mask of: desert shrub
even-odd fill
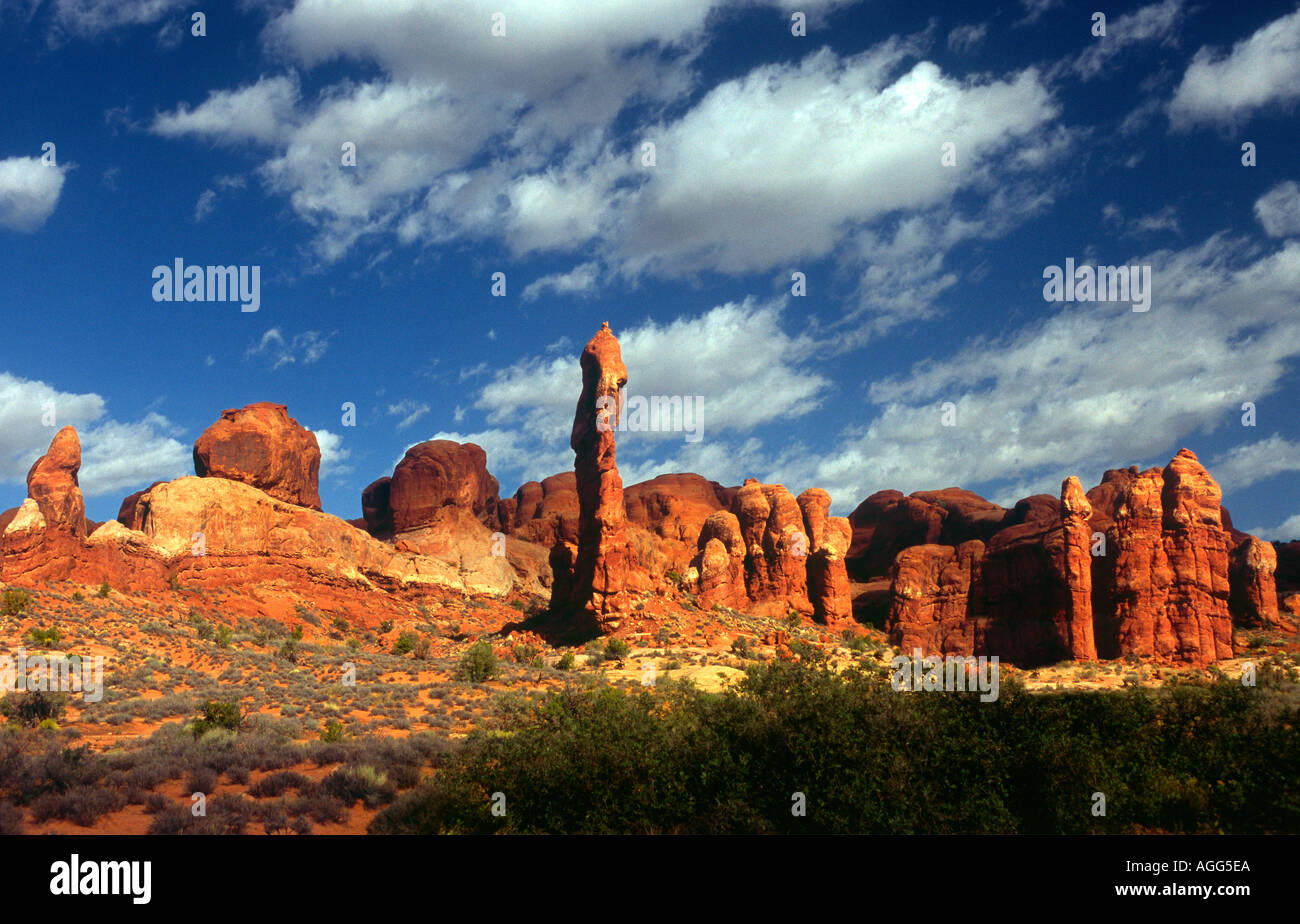
[[[299,657],[299,643],[296,639],[291,637],[284,642],[277,653],[278,657],[292,664],[297,662]]]
[[[628,643],[621,639],[617,638],[610,638],[605,646],[604,657],[607,660],[621,660],[627,657],[630,651]]]
[[[391,632],[394,626],[394,622],[390,619],[382,620],[379,626],[379,633],[383,635]]]
[[[57,722],[62,719],[66,708],[66,694],[38,691],[13,692],[6,694],[0,701],[0,713],[16,724],[29,727],[33,727],[47,721]]]
[[[212,729],[238,730],[241,722],[241,713],[238,704],[234,702],[224,702],[209,700],[201,706],[202,716],[192,722],[192,730],[195,737],[199,738]]]
[[[279,797],[288,789],[301,790],[311,786],[311,781],[301,773],[289,770],[280,770],[270,774],[250,787],[248,791],[249,795],[258,798]]]
[[[1004,676],[997,701],[982,702],[977,693],[898,694],[878,674],[795,663],[753,665],[737,689],[708,694],[688,687],[627,692],[605,686],[550,694],[526,711],[504,715],[499,728],[475,731],[427,782],[400,797],[372,821],[372,832],[725,833],[996,833],[1055,834],[1164,832],[1300,833],[1300,778],[1293,772],[1300,755],[1300,692],[1283,677],[1250,689],[1230,680],[1184,684],[1153,690],[1027,693],[1015,679]],[[488,810],[492,792],[512,794],[508,815],[495,819]],[[1096,817],[1088,810],[1095,791],[1107,793],[1108,815]],[[793,792],[804,792],[808,808],[803,818],[790,812]]]
[[[345,730],[344,725],[337,719],[329,719],[323,725],[319,737],[322,742],[331,743],[335,743],[340,741],[344,738]]]
[[[458,675],[462,678],[474,682],[484,682],[494,676],[497,671],[497,659],[491,645],[485,640],[480,640],[470,647],[462,657],[460,662]]]
[[[193,769],[185,780],[184,785],[185,790],[190,793],[200,792],[205,794],[212,793],[218,783],[218,774],[213,768],[205,766]]]
[[[233,631],[230,627],[222,625],[216,628],[214,635],[214,641],[218,648],[226,649],[230,647],[233,637]]]
[[[0,610],[6,616],[11,617],[19,615],[30,605],[31,597],[27,591],[15,588],[9,588],[4,590],[0,605]]]
[[[322,794],[335,798],[346,806],[350,806],[361,800],[369,808],[392,801],[395,794],[395,788],[388,780],[386,774],[368,765],[340,767],[321,780],[318,788]]]
[[[749,637],[743,636],[738,636],[730,645],[731,652],[741,658],[747,658],[751,656],[753,651]]]
[[[100,816],[121,808],[126,804],[125,795],[120,791],[97,785],[78,785],[64,792],[48,792],[40,796],[31,803],[32,820],[38,824],[53,818],[69,820],[82,827],[91,827]]]
[[[394,642],[392,649],[392,654],[400,656],[405,655],[413,650],[419,640],[415,633],[403,631]]]
[[[21,810],[8,801],[0,801],[0,836],[23,834],[23,819]]]
[[[570,670],[574,667],[575,661],[575,657],[572,651],[566,651],[560,658],[555,665],[557,669],[564,671]]]
[[[100,598],[107,598],[111,592],[111,587],[106,577],[99,588],[97,593]]]
[[[62,639],[63,635],[62,631],[57,627],[42,628],[34,627],[29,629],[27,635],[29,640],[34,644],[42,646],[51,646],[55,645]]]

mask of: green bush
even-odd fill
[[[233,631],[230,627],[222,625],[216,628],[214,635],[214,640],[218,648],[226,649],[230,647],[233,636]]]
[[[423,784],[377,815],[369,829],[375,833],[908,833],[1300,833],[1300,735],[1300,690],[1281,679],[1248,689],[1230,680],[1121,691],[1028,693],[1012,678],[1003,678],[998,701],[984,703],[976,693],[897,693],[880,674],[787,663],[753,666],[737,689],[708,694],[686,686],[628,692],[607,686],[554,693],[524,711],[504,713],[499,728],[478,730]],[[490,793],[515,793],[506,817],[491,816]],[[1108,814],[1092,815],[1092,793],[1106,793]],[[794,792],[806,794],[806,815],[791,814]]]
[[[20,589],[8,588],[3,593],[3,597],[0,603],[0,608],[5,616],[17,616],[30,605],[31,597],[28,592]]]
[[[52,646],[57,644],[63,637],[61,630],[57,627],[41,628],[32,627],[27,633],[29,640],[36,645],[47,646]]]
[[[338,742],[342,740],[344,736],[344,726],[338,719],[329,719],[323,725],[320,735],[320,740],[329,743]]]
[[[575,657],[573,651],[566,651],[556,663],[556,668],[563,671],[571,670],[574,666],[575,662]]]
[[[415,633],[403,631],[394,642],[392,650],[393,654],[401,656],[413,651],[419,639]]]
[[[607,660],[621,660],[627,657],[630,651],[630,647],[624,640],[617,638],[610,638],[607,643],[604,652],[604,658]]]
[[[201,706],[202,717],[194,720],[192,727],[193,734],[197,738],[201,737],[207,732],[213,729],[224,729],[230,731],[238,731],[242,720],[239,704],[232,702],[226,702],[209,700]]]
[[[292,638],[286,639],[277,653],[278,657],[292,664],[297,662],[299,655],[299,644],[298,639]]]
[[[379,626],[379,633],[382,635],[391,632],[394,627],[394,623],[392,619],[382,620]]]
[[[98,591],[98,596],[102,598],[107,598],[111,592],[111,587],[106,577],[102,583]]]
[[[474,682],[483,682],[493,677],[497,670],[497,659],[490,643],[484,640],[480,640],[470,647],[462,658],[459,665],[459,675],[462,679],[466,679]]]
[[[65,711],[67,698],[64,694],[38,691],[10,692],[0,699],[0,712],[14,723],[29,727],[38,726],[48,720],[57,723],[62,719]]]

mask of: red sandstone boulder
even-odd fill
[[[686,542],[694,546],[703,523],[714,513],[729,507],[732,494],[720,484],[691,473],[667,474],[624,488],[624,501],[629,523],[645,528],[661,538]]]
[[[361,501],[363,519],[366,529],[374,536],[391,536],[394,531],[394,522],[391,501],[391,477],[385,476],[374,481],[363,489]]]
[[[147,488],[128,495],[121,503],[116,521],[129,528],[134,521],[136,507],[140,498],[151,490],[164,482],[156,481]]]
[[[813,488],[804,491],[797,498],[810,544],[807,565],[808,590],[813,610],[814,618],[831,626],[845,625],[853,619],[853,604],[845,562],[845,558],[851,539],[852,530],[848,518],[828,516],[832,500],[825,490]]]
[[[503,531],[549,548],[559,541],[577,545],[580,508],[575,472],[570,471],[553,475],[540,482],[528,482],[521,486],[500,518]]]
[[[746,588],[750,600],[756,603],[769,602],[804,613],[812,613],[807,588],[807,558],[809,551],[809,540],[803,526],[803,516],[795,497],[781,484],[761,484],[754,479],[747,479],[733,499],[731,512],[737,517],[746,550]]]
[[[396,467],[389,486],[389,498],[394,530],[399,533],[429,525],[443,506],[454,506],[467,510],[479,521],[494,528],[497,524],[498,482],[487,470],[485,450],[473,443],[460,444],[450,440],[432,440],[411,447]]]
[[[710,608],[716,604],[738,609],[745,607],[750,602],[745,587],[745,563],[746,549],[739,521],[731,511],[723,510],[710,515],[703,524],[697,540],[699,550],[692,564],[693,573],[688,576],[698,589],[698,600],[703,607]]]
[[[971,587],[978,582],[985,544],[975,539],[958,547],[934,544],[912,546],[900,551],[890,571],[893,598],[887,623],[887,630],[892,644],[909,657],[917,647],[927,654],[972,653],[978,649],[975,635],[976,623],[969,615]]]
[[[1273,544],[1248,535],[1231,551],[1229,565],[1230,596],[1229,605],[1234,624],[1248,628],[1282,628],[1284,624],[1280,617],[1275,576],[1277,568],[1277,555]]]
[[[66,533],[79,539],[86,535],[85,506],[77,478],[81,463],[81,447],[75,428],[66,425],[54,437],[46,454],[33,464],[27,475],[28,496],[36,502],[45,521],[46,528]]]
[[[318,486],[321,454],[315,435],[288,416],[286,405],[261,402],[238,409],[224,410],[220,419],[201,434],[194,444],[193,455],[196,474],[201,477],[219,477],[248,484],[279,500],[316,510],[321,508]]]

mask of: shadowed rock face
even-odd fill
[[[569,445],[575,452],[575,479],[579,502],[578,540],[576,551],[563,550],[559,543],[551,557],[552,568],[567,570],[572,561],[572,577],[555,575],[552,602],[582,613],[600,629],[610,628],[623,602],[624,591],[648,584],[643,575],[636,575],[637,557],[628,537],[622,484],[615,458],[615,432],[618,425],[618,393],[628,379],[619,344],[606,323],[587,344],[580,357],[583,385],[576,409]],[[559,595],[562,590],[567,594],[567,601]]]
[[[286,405],[262,402],[239,409],[224,410],[220,419],[206,430],[195,442],[193,453],[195,472],[199,477],[217,477],[244,483],[261,490],[279,500],[316,510],[322,509],[318,488],[321,454],[315,435],[288,416]]]
[[[398,533],[428,526],[442,507],[453,506],[467,510],[483,524],[497,528],[498,481],[487,470],[486,454],[482,447],[472,443],[461,444],[447,440],[432,440],[410,448],[395,468],[389,487],[389,500],[394,531]],[[377,487],[371,499],[377,502],[383,487]]]

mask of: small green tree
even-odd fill
[[[111,592],[111,587],[106,577],[102,583],[98,591],[98,596],[102,598],[107,598]]]
[[[483,682],[494,676],[497,671],[497,659],[491,645],[485,640],[480,640],[470,647],[460,661],[459,674],[462,678],[475,682]]]
[[[242,720],[241,712],[238,703],[208,700],[201,707],[202,716],[194,720],[192,727],[195,738],[200,737],[209,730],[216,728],[221,728],[237,732]]]

